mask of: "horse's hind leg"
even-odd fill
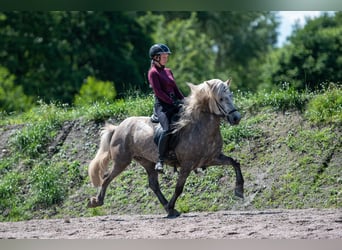
[[[100,192],[97,197],[92,197],[88,203],[87,207],[90,208],[91,208],[104,205],[104,199],[106,192],[106,190],[111,181],[116,177],[126,168],[128,164],[118,164],[114,163],[114,166],[112,172],[104,179]]]
[[[183,191],[187,178],[189,175],[191,171],[190,168],[188,168],[182,167],[180,170],[179,176],[177,181],[174,194],[170,201],[167,205],[166,208],[166,212],[167,210],[168,214],[167,218],[175,218],[181,215],[180,214],[175,208],[175,205],[176,201]]]

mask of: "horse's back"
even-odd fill
[[[141,116],[134,116],[127,118],[118,125],[116,129],[116,133],[115,134],[121,138],[129,136],[129,137],[138,138],[142,136],[144,137],[149,136],[153,136],[154,130],[154,126],[149,117]]]
[[[157,125],[151,122],[150,117],[138,116],[133,116],[126,119],[120,123],[117,127],[111,143],[112,145],[116,145],[124,149],[124,151],[127,151],[131,153],[133,157],[136,156],[150,158],[155,158],[156,150],[156,146],[153,142],[154,128]]]

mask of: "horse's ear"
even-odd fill
[[[228,79],[225,83],[228,85],[226,86],[230,86],[231,82],[231,79]]]

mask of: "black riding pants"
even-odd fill
[[[166,132],[170,130],[170,123],[173,115],[177,113],[179,110],[178,108],[173,105],[168,104],[161,101],[157,98],[155,98],[155,104],[154,106],[156,115],[158,116],[159,122],[161,125],[164,131]]]

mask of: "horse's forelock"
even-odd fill
[[[200,112],[209,107],[209,109],[213,112],[217,113],[217,108],[215,102],[215,100],[219,98],[219,93],[221,93],[227,85],[222,82],[221,80],[217,79],[211,79],[213,80],[205,81],[205,82],[198,85],[196,85],[189,83],[188,84],[191,90],[191,92],[188,98],[188,103],[187,107],[189,112],[196,116],[196,112]]]
[[[220,93],[224,92],[227,87],[227,84],[226,84],[222,81],[218,79],[213,79],[207,82],[207,83],[210,88],[210,98],[208,104],[210,111],[211,112],[219,115],[221,113],[217,105],[217,101],[220,99]]]

